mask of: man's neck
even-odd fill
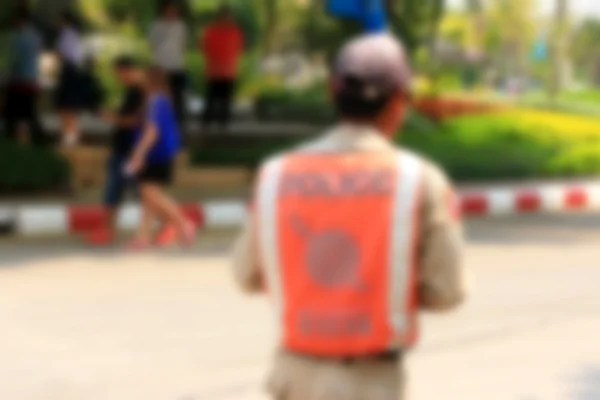
[[[345,118],[340,121],[340,125],[343,126],[349,127],[353,129],[359,130],[363,132],[371,132],[376,133],[380,136],[385,138],[389,138],[391,136],[387,132],[378,125],[375,121],[369,120],[353,119],[349,118]]]

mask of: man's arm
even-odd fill
[[[142,113],[134,113],[132,114],[126,115],[116,116],[115,123],[118,127],[123,128],[134,128],[138,125],[140,118],[140,114]]]
[[[419,301],[422,309],[432,311],[446,311],[456,307],[462,303],[467,293],[467,278],[463,263],[463,238],[462,225],[460,219],[460,204],[453,188],[443,173],[435,167],[427,165],[425,175],[420,244],[420,262],[418,275],[419,289]]]
[[[102,112],[102,118],[107,122],[119,128],[123,128],[127,129],[134,128],[139,125],[141,118],[142,112],[128,114],[126,115],[119,115],[110,110],[106,110]]]
[[[145,160],[148,154],[158,139],[158,126],[153,122],[151,121],[147,123],[140,141],[134,150],[132,158],[137,158]]]
[[[232,266],[235,279],[240,288],[246,292],[251,293],[257,293],[262,292],[264,288],[258,253],[256,231],[256,219],[255,215],[252,211],[246,220],[241,233],[235,243],[232,253]]]
[[[146,121],[141,139],[135,147],[127,167],[128,173],[136,175],[135,174],[139,173],[145,164],[148,155],[158,140],[160,132],[160,122],[161,108],[165,105],[160,99],[156,99],[150,103],[149,108],[148,116]]]

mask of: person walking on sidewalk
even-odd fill
[[[228,131],[235,98],[235,90],[240,60],[243,53],[244,45],[243,31],[235,21],[232,10],[229,6],[225,5],[219,10],[217,18],[205,29],[200,45],[200,50],[204,54],[206,66],[206,82],[205,107],[202,118],[203,131],[208,133],[215,122],[219,124],[222,131]]]
[[[316,399],[395,400],[404,398],[405,379],[402,368],[406,354],[418,342],[418,311],[423,310],[438,312],[450,310],[460,304],[466,294],[465,273],[462,263],[461,225],[457,215],[453,189],[444,174],[430,162],[393,145],[393,140],[406,115],[410,86],[410,72],[402,46],[391,34],[364,35],[349,42],[338,56],[332,71],[331,88],[340,123],[322,137],[295,150],[269,159],[261,167],[251,214],[234,250],[233,267],[238,283],[249,292],[268,291],[273,303],[279,336],[279,349],[268,388],[273,399]]]
[[[38,146],[46,144],[46,139],[39,118],[38,108],[39,86],[39,59],[42,46],[41,38],[32,23],[29,10],[25,7],[18,7],[13,17],[13,31],[11,32],[9,54],[9,73],[4,102],[4,114],[5,130],[8,137],[16,140],[20,123],[27,124],[31,142]]]
[[[85,56],[84,48],[76,17],[71,11],[63,11],[60,16],[58,41],[56,49],[61,62],[61,67],[58,86],[55,96],[55,101],[61,123],[63,138],[63,145],[67,147],[75,146],[79,140],[79,114],[86,106],[87,93],[82,85],[82,70],[84,66]]]
[[[152,230],[155,221],[159,220],[164,228],[172,225],[182,245],[190,246],[195,238],[196,228],[194,224],[186,218],[174,199],[167,194],[165,188],[171,184],[173,180],[175,159],[181,147],[181,138],[173,106],[168,93],[166,75],[159,67],[150,67],[147,73],[146,93],[147,97],[147,115],[145,120],[144,127],[127,164],[126,173],[137,178],[139,182],[142,205],[142,218],[137,232],[130,246],[134,249],[145,249],[151,246]]]
[[[95,245],[106,245],[114,242],[116,235],[118,210],[124,199],[127,190],[133,190],[137,189],[135,179],[125,174],[125,168],[132,153],[136,138],[143,126],[145,105],[144,72],[133,58],[126,56],[118,58],[114,64],[114,71],[117,79],[125,89],[125,93],[117,113],[107,110],[102,112],[102,118],[114,127],[111,140],[111,154],[108,160],[107,169],[107,179],[104,197],[104,202],[107,212],[107,225],[96,232],[92,232],[88,238],[89,243]]]
[[[188,37],[185,24],[181,17],[179,8],[175,1],[163,1],[161,6],[159,19],[152,25],[149,36],[149,40],[152,52],[154,64],[164,70],[167,75],[169,89],[176,113],[177,119],[182,128],[186,117],[185,108],[185,93],[187,81],[187,76],[185,68],[185,55]]]

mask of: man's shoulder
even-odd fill
[[[402,156],[411,158],[420,164],[423,182],[426,185],[433,186],[444,185],[451,185],[450,180],[444,169],[438,164],[427,157],[411,150],[403,148],[399,148],[398,153]]]
[[[265,159],[261,164],[262,167],[273,164],[277,162],[283,161],[285,159],[304,154],[316,152],[322,145],[323,139],[323,135],[320,135],[314,138],[304,140],[295,145],[288,148],[272,155]]]

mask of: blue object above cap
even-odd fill
[[[387,14],[383,0],[327,0],[326,4],[327,10],[332,16],[357,20],[361,22],[367,32],[375,33],[387,30]]]

